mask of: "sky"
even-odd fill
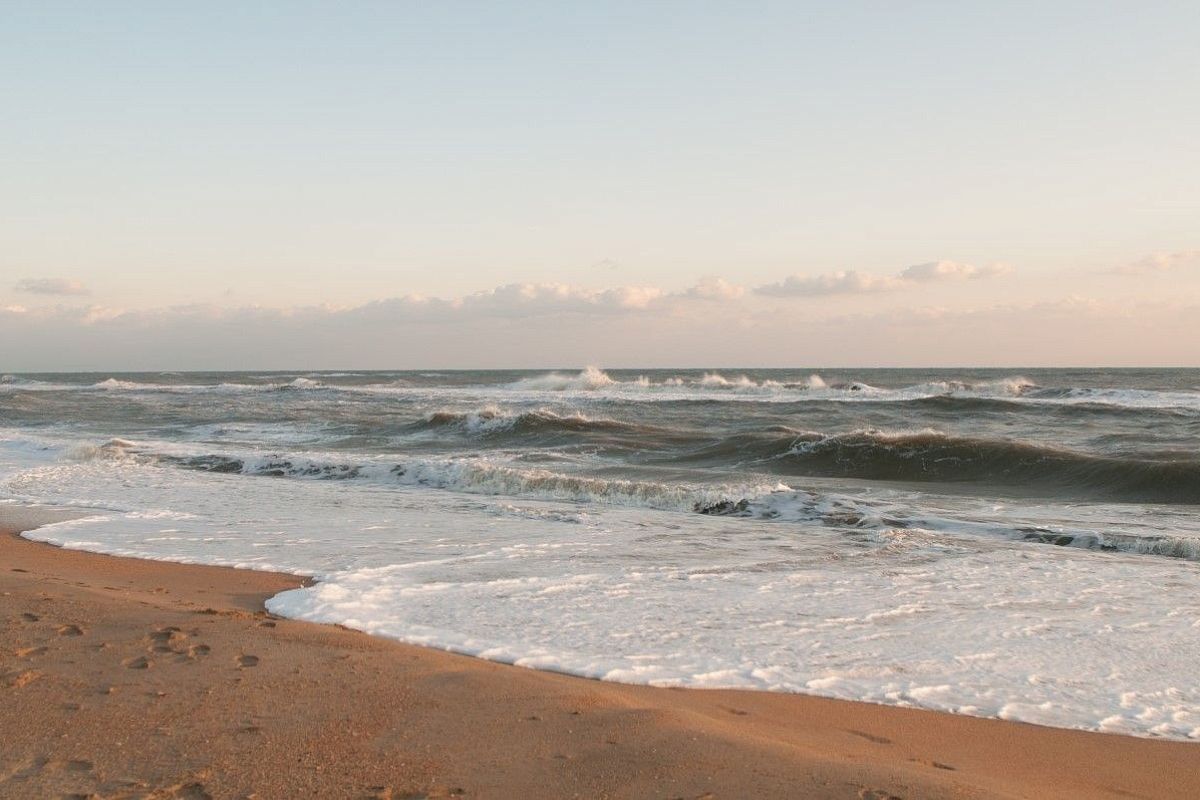
[[[483,2],[10,3],[0,8],[0,371],[484,367],[1200,365],[1200,8],[1193,2]]]

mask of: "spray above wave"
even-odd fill
[[[602,392],[607,389],[616,392],[628,391],[649,393],[682,389],[736,391],[760,393],[789,389],[809,390],[827,388],[827,384],[819,375],[813,374],[803,381],[791,381],[787,382],[765,379],[757,381],[743,375],[730,378],[715,372],[706,372],[699,377],[668,377],[655,381],[644,375],[625,381],[614,379],[608,373],[593,366],[589,366],[576,375],[554,372],[544,375],[519,379],[505,387],[514,390],[552,392]]]
[[[924,395],[963,393],[1010,396],[1019,396],[1038,385],[1022,376],[972,382],[962,381],[933,381],[895,389],[880,388],[861,381],[837,382],[831,383],[815,372],[801,380],[753,379],[744,374],[728,376],[716,371],[707,371],[699,376],[672,376],[656,381],[644,375],[625,381],[614,379],[607,373],[591,365],[576,375],[554,372],[540,376],[523,378],[509,385],[510,388],[548,391],[596,391],[610,388],[651,390],[687,387],[703,390],[766,392],[782,390],[795,390],[819,393],[823,391],[857,393],[865,395],[885,395],[889,394]]]
[[[605,372],[595,367],[589,366],[576,375],[570,375],[554,372],[541,376],[522,378],[511,384],[511,388],[517,389],[541,391],[559,391],[578,390],[593,391],[607,387],[622,385],[632,385],[644,388],[649,387],[649,380],[640,377],[634,381],[624,383],[614,380]]]
[[[493,404],[472,411],[438,410],[428,413],[421,422],[414,425],[417,430],[432,428],[436,429],[455,428],[471,434],[491,435],[508,434],[578,433],[583,434],[605,432],[651,435],[665,432],[660,427],[644,424],[639,424],[598,417],[590,417],[579,412],[563,414],[547,409],[539,409],[527,411],[506,411]]]
[[[214,373],[209,376],[215,382],[196,382],[196,375],[165,373],[128,375],[84,382],[50,382],[12,374],[0,379],[0,394],[45,391],[237,395],[267,392],[319,392],[419,399],[454,398],[488,402],[500,398],[548,401],[556,395],[626,402],[727,401],[773,403],[908,403],[942,399],[959,402],[966,411],[972,402],[1140,409],[1171,409],[1200,413],[1200,392],[1189,384],[1170,389],[1099,386],[1045,385],[1022,376],[962,378],[945,377],[901,383],[893,373],[882,386],[870,371],[859,381],[850,376],[836,380],[818,375],[770,370],[756,375],[710,371],[687,374],[664,372],[617,377],[594,366],[575,373],[554,372],[511,379],[508,373],[481,373],[440,380],[444,373],[394,373],[316,372],[303,375]]]

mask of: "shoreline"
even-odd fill
[[[264,600],[307,579],[284,574],[132,559],[61,548],[20,538],[41,513],[0,506],[0,585],[3,643],[0,647],[0,722],[8,733],[0,757],[0,797],[43,797],[59,793],[107,797],[448,797],[710,797],[781,796],[827,798],[1174,797],[1200,795],[1200,753],[1192,743],[1086,732],[819,697],[743,690],[676,689],[620,684],[502,664],[384,639],[343,628],[278,618],[264,611]]]

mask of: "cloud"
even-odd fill
[[[810,276],[792,275],[777,283],[756,287],[754,291],[759,294],[781,297],[800,296],[819,296],[841,294],[860,294],[891,291],[903,286],[904,282],[896,277],[868,275],[852,270]]]
[[[745,287],[732,284],[720,277],[711,276],[703,278],[695,285],[683,292],[683,296],[691,298],[706,300],[731,300],[739,298],[745,294]]]
[[[1003,276],[1012,272],[1012,267],[998,263],[981,267],[952,261],[930,262],[911,266],[901,271],[899,277],[904,280],[924,282],[939,281],[948,281],[964,279],[978,279]]]
[[[242,369],[536,368],[590,364],[633,367],[700,366],[721,363],[750,367],[813,364],[937,365],[950,363],[979,365],[1146,364],[1148,352],[1156,364],[1195,364],[1194,343],[1200,335],[1200,309],[1195,302],[1133,303],[1125,300],[1070,297],[1025,304],[869,309],[847,315],[845,306],[822,304],[805,315],[778,303],[730,302],[715,313],[711,301],[689,297],[684,290],[643,302],[637,292],[550,290],[536,286],[479,293],[489,304],[511,298],[543,308],[588,308],[588,313],[532,313],[523,317],[470,307],[466,301],[411,297],[354,307],[232,308],[201,304],[132,311],[94,305],[0,308],[0,361],[8,371]]]
[[[1185,268],[1200,267],[1200,250],[1187,250],[1183,251],[1154,253],[1137,261],[1122,265],[1108,271],[1110,274],[1131,275],[1142,275],[1166,272]]]
[[[897,291],[922,283],[988,278],[1009,274],[1013,270],[1006,265],[997,264],[981,267],[950,261],[936,261],[910,266],[893,275],[873,275],[850,270],[809,276],[801,275],[789,276],[780,282],[756,287],[754,291],[759,294],[780,297],[824,296],[843,294],[866,294]]]
[[[511,318],[516,319],[569,314],[608,315],[646,311],[671,295],[656,287],[644,286],[625,286],[597,290],[556,283],[514,283],[456,298],[445,299],[416,295],[408,295],[378,301],[353,309],[349,313],[378,318],[401,318],[432,322],[461,320],[468,318]]]
[[[696,299],[735,299],[744,291],[716,277],[682,291],[670,292],[654,286],[630,285],[596,289],[556,283],[512,283],[458,297],[446,298],[409,294],[349,307],[327,305],[281,308],[254,306],[234,307],[203,303],[148,309],[125,309],[96,305],[63,305],[29,308],[16,305],[0,308],[0,316],[24,315],[26,319],[80,326],[104,326],[129,330],[144,329],[181,322],[230,325],[257,324],[320,325],[332,319],[376,325],[403,324],[463,324],[484,320],[534,320],[539,318],[640,316],[653,312],[674,311],[694,306]]]
[[[377,318],[401,318],[431,322],[484,318],[525,319],[546,316],[569,315],[614,316],[657,311],[681,311],[692,301],[730,301],[740,299],[746,290],[718,277],[706,277],[685,290],[672,292],[653,286],[631,285],[600,289],[593,289],[557,283],[513,283],[455,298],[440,298],[417,295],[407,295],[373,302],[348,311],[353,314]]]
[[[45,278],[41,279],[25,279],[18,282],[14,287],[15,291],[34,294],[64,296],[80,296],[90,294],[90,290],[78,281],[62,278]]]

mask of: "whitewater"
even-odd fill
[[[560,371],[50,374],[0,376],[0,503],[74,508],[79,518],[29,531],[27,537],[69,547],[145,558],[293,572],[316,582],[268,601],[272,612],[509,663],[623,682],[798,692],[1100,731],[1200,740],[1200,403],[1200,370],[604,370],[593,368]]]

